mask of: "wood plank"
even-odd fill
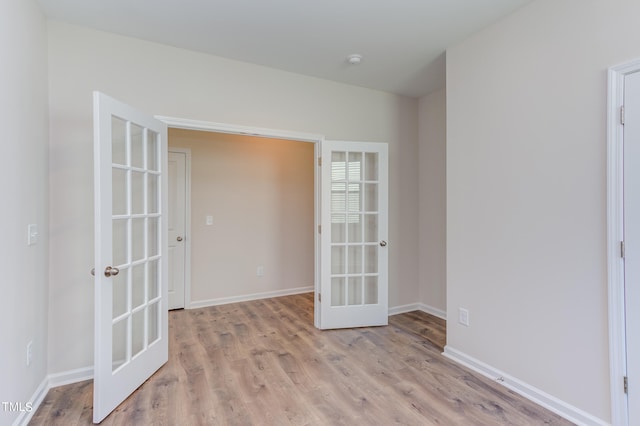
[[[421,312],[411,312],[390,317],[389,326],[381,327],[320,331],[313,326],[313,294],[305,294],[190,310],[170,311],[169,361],[103,421],[103,425],[146,424],[172,425],[179,424],[202,425],[250,424],[272,425],[377,424],[408,424],[522,425],[539,424],[566,425],[571,423],[499,385],[441,356],[446,327],[444,321]],[[92,381],[51,389],[30,423],[34,425],[91,424]]]

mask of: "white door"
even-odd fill
[[[624,85],[625,120],[624,131],[624,235],[625,245],[625,300],[627,364],[629,425],[640,425],[640,72],[635,73],[625,76]]]
[[[321,280],[319,299],[320,307],[320,329],[387,325],[388,319],[388,149],[386,144],[357,142],[323,141],[321,158],[321,254],[320,258]]]
[[[179,309],[185,307],[185,289],[186,243],[186,152],[172,152],[168,153],[168,200],[169,204],[168,215],[168,270],[169,274],[168,287],[169,309]]]
[[[168,353],[166,223],[167,201],[166,174],[167,130],[164,124],[100,93],[94,91],[94,164],[95,198],[95,330],[93,422],[99,423],[116,407],[168,360]]]

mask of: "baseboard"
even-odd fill
[[[79,382],[93,378],[93,367],[87,367],[49,375],[41,382],[30,400],[32,407],[31,411],[23,411],[15,421],[14,420],[13,426],[26,426],[30,421],[51,388]]]
[[[609,425],[608,423],[543,391],[532,386],[470,356],[447,345],[444,350],[444,356],[492,380],[497,382],[541,406],[553,412],[578,425],[601,426]]]
[[[93,379],[94,370],[92,366],[77,369],[59,373],[52,374],[48,376],[48,380],[49,388],[52,388],[69,384],[80,382],[86,380]]]
[[[419,304],[420,308],[419,309],[424,312],[444,320],[446,321],[446,311],[424,304],[420,303],[422,304]]]
[[[313,286],[307,286],[305,287],[301,287],[289,289],[257,293],[246,295],[204,300],[196,301],[192,301],[189,305],[188,309],[193,309],[227,304],[257,300],[305,293],[311,292],[315,291]]]
[[[394,315],[414,311],[418,310],[424,312],[442,319],[446,320],[446,312],[437,308],[421,303],[414,303],[412,304],[403,305],[389,308],[389,315]]]
[[[49,389],[48,380],[47,376],[40,384],[37,388],[30,400],[31,406],[31,411],[22,411],[13,423],[13,426],[26,426],[30,421],[32,417],[35,413],[45,397]]]
[[[389,316],[394,315],[400,314],[417,310],[420,310],[418,302],[413,304],[410,304],[393,307],[390,307],[388,311]]]

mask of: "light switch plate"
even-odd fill
[[[39,232],[38,234],[38,228],[36,224],[29,224],[28,227],[28,237],[27,244],[30,246],[36,244],[38,241]]]

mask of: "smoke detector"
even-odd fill
[[[352,65],[357,65],[361,63],[362,59],[362,55],[358,54],[352,54],[347,57],[347,62]]]

